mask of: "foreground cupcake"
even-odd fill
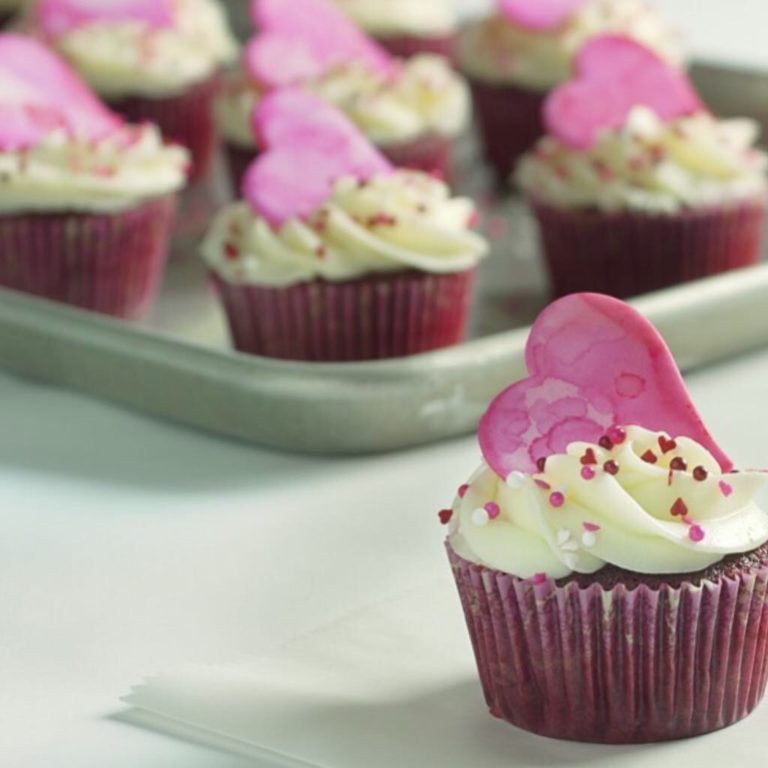
[[[456,0],[389,0],[383,3],[379,0],[335,0],[340,8],[358,25],[396,56],[406,58],[421,53],[434,53],[452,59],[459,20]]]
[[[470,80],[487,159],[504,182],[518,158],[544,133],[540,111],[548,91],[569,79],[573,57],[588,39],[606,33],[621,33],[637,39],[674,65],[681,65],[682,58],[676,37],[644,0],[498,0],[496,14],[467,27],[459,40],[459,66]]]
[[[242,70],[226,82],[216,109],[219,128],[226,142],[234,184],[239,188],[243,172],[258,151],[250,125],[253,109],[265,92],[285,86],[302,86],[342,110],[395,165],[415,168],[445,177],[450,169],[452,141],[465,129],[469,115],[468,95],[464,82],[441,57],[425,55],[403,62],[396,60],[359,30],[328,0],[256,0],[253,8],[259,32],[246,49]]]
[[[243,187],[245,199],[226,208],[216,220],[202,248],[223,300],[237,350],[284,359],[339,361],[403,356],[457,343],[463,336],[475,267],[487,249],[484,240],[470,231],[475,211],[469,200],[450,197],[445,184],[424,173],[394,169],[343,115],[313,95],[294,89],[266,95],[255,112],[256,129],[267,150],[250,166]]]
[[[62,61],[35,40],[18,35],[0,34],[0,165],[0,285],[99,312],[126,317],[139,315],[154,298],[166,256],[176,190],[184,184],[187,155],[183,149],[164,144],[158,130],[151,126],[130,126],[102,105]]]
[[[622,297],[639,294],[755,263],[759,259],[766,207],[766,156],[753,148],[757,132],[755,124],[745,120],[718,120],[706,111],[688,80],[640,45],[623,37],[596,38],[579,53],[575,80],[554,92],[545,106],[548,135],[521,161],[517,179],[535,209],[555,293],[559,295],[582,290],[594,290]]]
[[[208,174],[215,146],[215,130],[212,112],[212,99],[218,87],[221,68],[236,58],[236,43],[227,28],[223,13],[216,0],[123,0],[101,4],[86,0],[37,0],[30,16],[34,30],[65,57],[94,90],[118,112],[131,122],[150,122],[159,126],[165,137],[188,148],[192,156],[191,179],[196,180]]]
[[[732,464],[702,425],[668,349],[654,328],[633,309],[612,298],[583,293],[560,300],[542,313],[532,330],[526,353],[530,376],[498,396],[482,420],[479,435],[485,463],[460,490],[452,508],[441,512],[442,521],[450,526],[447,547],[468,624],[486,700],[492,714],[529,731],[550,737],[608,743],[650,742],[694,736],[728,726],[750,713],[764,695],[768,670],[768,516],[754,501],[768,474],[732,471]]]

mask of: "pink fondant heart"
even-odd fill
[[[0,42],[0,147],[5,150],[23,149],[34,145],[56,128],[62,128],[75,135],[90,139],[100,138],[121,129],[123,123],[119,117],[107,109],[63,61],[38,41],[18,34],[1,34]]]
[[[575,79],[552,92],[545,103],[544,118],[548,132],[563,143],[577,149],[588,149],[593,145],[601,133],[619,128],[624,125],[631,110],[638,106],[649,107],[662,121],[669,121],[701,111],[704,107],[693,86],[684,73],[669,65],[651,51],[632,39],[617,35],[608,35],[593,39],[582,48],[575,60]]]
[[[252,13],[259,32],[247,46],[245,58],[247,69],[257,81],[268,86],[277,87],[301,83],[320,76],[336,66],[351,62],[359,62],[377,71],[388,73],[396,67],[394,59],[345,17],[342,12],[328,0],[253,0]]]
[[[530,377],[512,386],[496,398],[481,421],[479,439],[487,464],[503,479],[512,471],[535,472],[537,460],[564,451],[571,442],[597,442],[611,427],[635,425],[693,439],[710,450],[725,471],[730,471],[732,464],[707,431],[690,398],[672,355],[658,332],[642,315],[622,301],[596,294],[574,294],[554,303],[541,314],[532,328],[526,350],[526,361]]]
[[[255,132],[266,149],[254,162],[246,174],[242,193],[253,209],[272,225],[278,227],[290,219],[308,216],[327,200],[335,181],[348,175],[364,181],[376,175],[391,172],[392,166],[345,116],[327,103],[308,93],[293,89],[285,89],[265,96],[257,108],[254,117]]]
[[[34,11],[37,24],[48,38],[54,39],[80,26],[96,22],[117,22],[131,20],[139,21],[151,27],[158,28],[173,26],[175,19],[173,0],[39,0]]]
[[[535,30],[546,30],[556,28],[565,22],[578,10],[590,0],[499,0],[499,8],[502,14],[518,25],[524,27]]]

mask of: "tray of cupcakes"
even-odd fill
[[[768,325],[758,322],[768,286],[768,266],[760,265],[766,190],[766,158],[758,149],[754,122],[715,117],[685,72],[676,38],[642,0],[500,0],[494,13],[458,28],[451,14],[394,12],[388,23],[365,9],[378,3],[319,0],[252,0],[250,29],[240,50],[215,0],[131,0],[99,7],[83,0],[35,0],[15,31],[0,36],[0,365],[19,374],[70,387],[174,421],[286,450],[349,453],[395,449],[470,432],[491,395],[523,372],[526,328],[553,297],[586,290],[627,298],[657,324],[685,369],[768,344]]]

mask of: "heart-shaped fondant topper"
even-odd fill
[[[517,25],[537,31],[544,31],[557,28],[566,22],[583,6],[591,0],[499,0],[498,6],[501,14],[509,19]]]
[[[38,26],[49,39],[55,39],[71,30],[87,24],[102,22],[138,21],[152,28],[160,28],[173,26],[175,19],[174,5],[173,0],[39,0],[34,9],[35,19]]]
[[[554,303],[541,314],[532,328],[526,350],[529,378],[513,385],[496,398],[481,421],[479,435],[482,452],[489,466],[503,479],[513,471],[536,472],[538,460],[564,451],[570,443],[582,441],[595,443],[612,427],[639,426],[695,440],[712,452],[724,471],[730,471],[732,464],[707,431],[691,400],[671,353],[659,333],[639,312],[619,300],[596,294],[574,294]]]
[[[245,54],[246,67],[255,80],[269,88],[300,84],[321,76],[335,67],[352,62],[359,62],[376,71],[388,74],[397,68],[396,60],[352,23],[330,0],[252,0],[252,14],[259,32],[248,45]]]
[[[117,131],[124,125],[123,121],[103,105],[98,99],[61,59],[37,40],[17,34],[0,34],[0,149],[11,151],[32,147],[57,128],[87,139],[98,139]]]
[[[576,58],[574,79],[552,92],[545,103],[544,118],[548,133],[570,147],[581,150],[590,149],[602,133],[623,127],[632,109],[641,105],[649,108],[663,121],[667,122],[702,111],[705,107],[685,74],[633,39],[619,35],[607,35],[592,39],[580,51]]]
[[[246,173],[243,185],[243,195],[254,211],[265,218],[272,226],[279,227],[290,219],[307,217],[327,200],[336,181],[342,177],[351,176],[363,182],[374,176],[391,172],[392,166],[342,113],[317,97],[298,89],[284,89],[267,95],[261,101],[254,114],[254,130],[266,150],[256,159]]]

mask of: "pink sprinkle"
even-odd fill
[[[689,537],[694,543],[698,543],[702,541],[705,537],[705,532],[701,526],[697,525],[693,525],[689,530]]]
[[[626,440],[626,432],[622,428],[618,427],[612,427],[607,434],[610,439],[614,445],[618,445],[622,443]]]
[[[539,479],[535,479],[534,481],[538,488],[539,488],[543,490],[550,490],[551,486],[546,481]]]
[[[695,524],[693,520],[693,519],[686,515],[682,517],[682,522],[689,526],[693,526]]]
[[[584,530],[588,532],[593,533],[600,531],[601,527],[599,525],[589,522],[584,522],[583,525]]]
[[[499,517],[501,511],[499,505],[494,502],[490,502],[485,504],[484,508],[488,515],[489,519],[495,519]]]
[[[589,466],[584,466],[581,470],[581,475],[583,479],[588,480],[593,480],[596,474],[593,468]]]
[[[727,498],[731,496],[733,492],[733,487],[728,483],[724,481],[719,481],[719,487],[723,495]]]
[[[549,501],[552,506],[556,508],[559,508],[563,506],[565,502],[565,495],[561,492],[557,491],[550,494]]]
[[[545,573],[536,573],[532,578],[533,584],[539,585],[547,582],[547,577]]]
[[[460,498],[464,498],[470,487],[468,484],[464,484],[459,487],[458,491],[458,495]]]

